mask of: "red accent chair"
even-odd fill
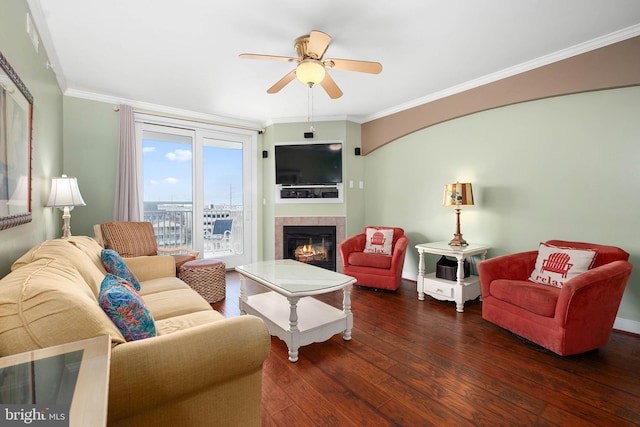
[[[409,241],[402,228],[369,226],[364,228],[364,232],[348,238],[343,242],[339,246],[343,267],[343,273],[357,279],[356,285],[388,290],[397,290],[400,284],[406,251]],[[367,228],[382,229],[393,229],[392,255],[387,255],[371,253],[364,253],[366,238],[366,232]]]
[[[592,269],[569,280],[560,288],[536,283],[528,280],[535,266],[538,252],[532,251],[501,256],[480,262],[477,267],[482,289],[482,318],[562,356],[577,354],[603,347],[608,343],[621,300],[633,266],[628,262],[629,254],[618,247],[587,243],[552,240],[546,243],[554,246],[597,250]]]

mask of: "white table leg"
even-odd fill
[[[465,257],[461,256],[456,258],[458,263],[457,268],[457,274],[456,279],[459,287],[459,291],[456,297],[456,312],[464,312],[464,278],[465,274],[464,269],[464,258]]]
[[[247,291],[246,286],[247,288],[246,282],[248,279],[244,277],[246,276],[240,275],[240,287],[239,306],[241,314],[245,315],[247,314],[245,309],[244,308],[244,303],[246,303],[248,298],[247,293]]]
[[[417,284],[418,300],[423,301],[424,299],[424,265],[423,252],[419,251],[419,263],[418,267],[419,271],[418,273]]]
[[[343,333],[343,340],[347,341],[351,340],[351,332],[353,325],[353,315],[351,311],[351,302],[350,295],[352,286],[348,286],[343,289],[343,311],[346,316],[346,328]]]
[[[287,298],[290,304],[289,329],[289,333],[290,339],[288,343],[287,343],[289,351],[288,352],[290,362],[295,362],[298,360],[299,340],[299,330],[297,324],[298,322],[297,305],[299,298],[295,297]]]

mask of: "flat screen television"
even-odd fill
[[[276,184],[285,185],[322,185],[342,183],[342,143],[312,143],[310,144],[284,144],[275,146],[275,158]]]

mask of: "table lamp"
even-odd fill
[[[453,238],[449,243],[450,246],[468,246],[467,242],[462,238],[462,234],[460,230],[460,213],[462,205],[474,205],[474,203],[471,183],[463,183],[455,182],[457,183],[445,185],[444,189],[443,206],[454,206],[455,208],[457,218],[456,231]]]
[[[76,206],[85,206],[86,204],[82,197],[75,177],[68,177],[64,174],[60,177],[52,178],[51,192],[46,207],[57,207],[63,211],[63,238],[67,238],[71,236],[70,221],[71,216],[70,211]]]

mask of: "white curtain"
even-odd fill
[[[116,178],[116,190],[113,211],[113,221],[141,221],[140,204],[140,200],[137,169],[137,155],[133,107],[126,105],[120,105],[120,134],[119,153],[118,170]]]

